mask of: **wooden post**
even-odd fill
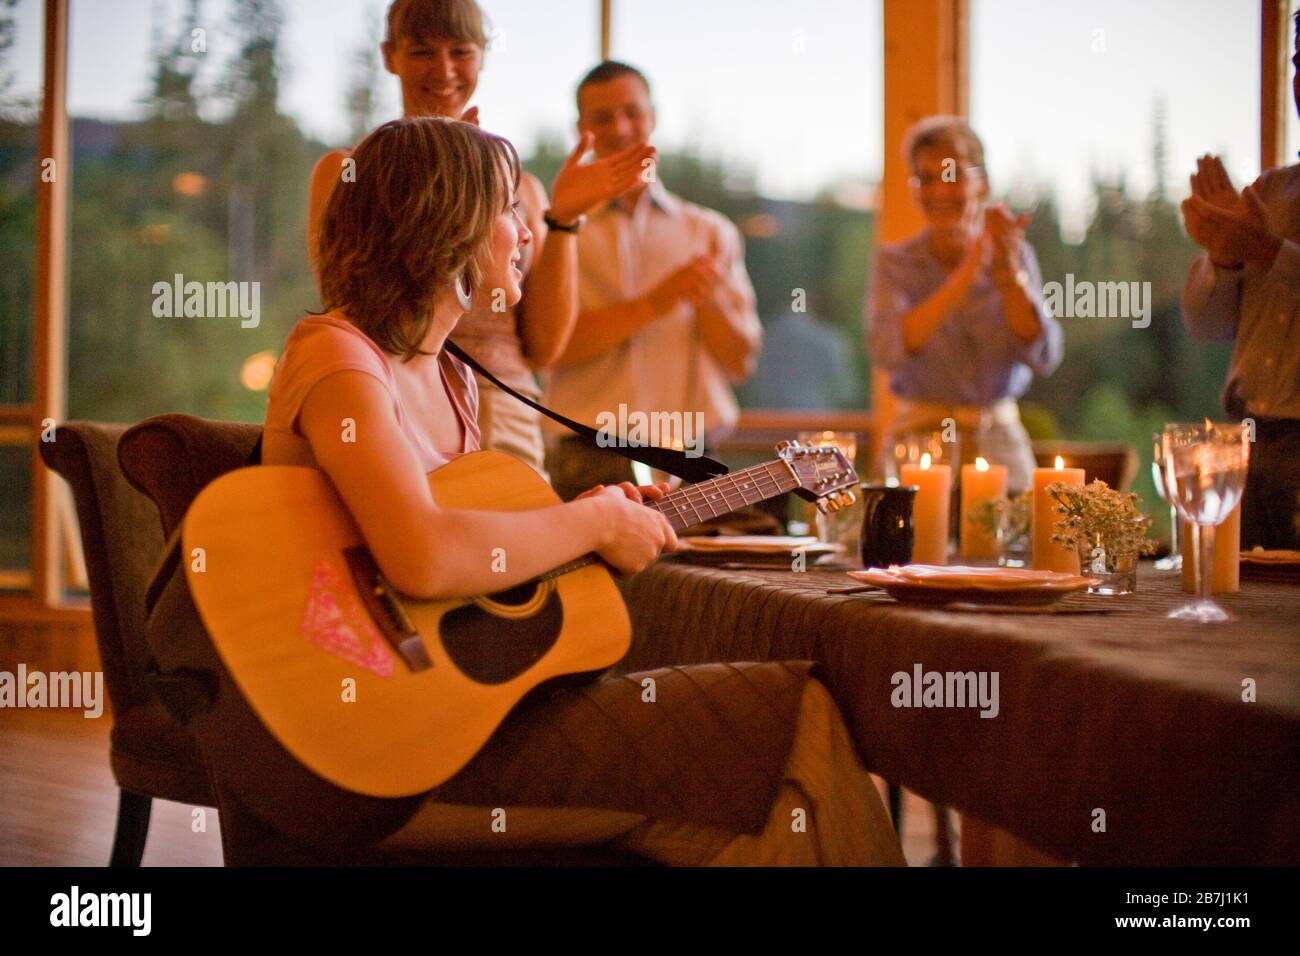
[[[600,0],[600,60],[604,61],[611,58],[612,0]]]
[[[936,114],[967,116],[969,112],[969,0],[884,0],[884,150],[881,207],[875,242],[896,242],[920,231],[925,221],[912,200],[909,182],[910,172],[900,150],[907,129],[923,117]],[[894,402],[883,371],[873,369],[871,409],[879,430],[885,428],[892,417]],[[879,431],[875,447],[881,448]]]
[[[32,402],[32,545],[33,595],[45,607],[55,607],[61,596],[56,528],[57,516],[56,479],[39,458],[39,445],[45,419],[62,420],[65,410],[65,302],[68,182],[71,175],[66,104],[68,0],[45,0],[44,77],[36,169],[37,213],[35,280],[34,390]]]
[[[1261,0],[1260,171],[1285,164],[1285,133],[1287,113],[1293,106],[1290,85],[1287,81],[1292,35],[1288,14],[1288,0]]]

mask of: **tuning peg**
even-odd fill
[[[845,507],[850,506],[855,503],[857,499],[855,493],[850,490],[843,492],[842,497],[843,498]]]
[[[815,505],[818,510],[821,514],[825,514],[829,513],[829,507],[827,499],[821,498],[816,500]]]
[[[842,505],[837,497],[826,498],[827,508],[832,512],[837,512],[842,509]]]
[[[792,447],[792,442],[785,440],[783,440],[776,443],[775,450],[778,455],[782,454]]]

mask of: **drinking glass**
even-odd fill
[[[949,441],[945,441],[945,430],[922,430],[904,431],[894,436],[892,446],[884,457],[885,479],[897,482],[903,464],[919,464],[923,455],[929,454],[932,465],[946,464],[952,466],[954,475],[960,474],[960,440],[958,435],[952,434]]]
[[[810,517],[815,516],[814,523],[819,542],[838,545],[842,550],[842,556],[856,562],[860,544],[861,527],[863,518],[861,503],[860,498],[850,506],[835,512],[821,513],[810,504],[806,504],[805,514]],[[805,446],[837,446],[850,464],[854,464],[856,460],[858,434],[853,432],[825,430],[813,432],[800,432],[797,436],[798,441]]]
[[[1239,503],[1244,488],[1250,448],[1249,430],[1241,424],[1223,425],[1207,422],[1202,425],[1167,425],[1162,434],[1162,445],[1165,468],[1165,486],[1179,515],[1196,527],[1200,547],[1195,552],[1199,583],[1197,600],[1170,612],[1169,618],[1205,623],[1232,620],[1232,616],[1211,598],[1215,529]]]
[[[1165,486],[1164,471],[1163,435],[1156,432],[1153,436],[1153,460],[1151,466],[1152,478],[1157,495],[1169,507],[1171,532],[1171,554],[1155,562],[1154,569],[1162,571],[1182,571],[1182,556],[1180,548],[1181,521],[1174,503]]]

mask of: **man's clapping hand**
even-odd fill
[[[1272,265],[1282,244],[1268,228],[1266,207],[1254,186],[1248,186],[1239,195],[1232,185],[1219,159],[1213,156],[1198,158],[1198,172],[1191,177],[1192,194],[1181,205],[1185,227],[1190,237],[1207,252],[1212,263],[1222,268],[1241,268],[1247,261],[1268,269]]]
[[[1192,195],[1198,196],[1211,205],[1227,211],[1237,210],[1242,202],[1242,198],[1233,186],[1219,157],[1212,155],[1205,155],[1197,159],[1198,171],[1190,176]]]
[[[692,306],[698,306],[710,296],[721,279],[723,272],[721,264],[715,256],[702,255],[697,257],[673,272],[652,289],[646,296],[652,311],[656,316],[666,315],[683,300]]]
[[[558,222],[565,223],[573,221],[599,203],[619,196],[638,186],[647,162],[654,163],[656,156],[655,148],[647,144],[634,145],[607,157],[584,164],[580,161],[592,148],[594,137],[590,132],[582,134],[578,145],[557,174],[553,183],[550,215]]]

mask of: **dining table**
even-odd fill
[[[1134,593],[1112,596],[1073,594],[1047,607],[974,611],[900,603],[878,589],[841,593],[855,582],[841,569],[707,565],[670,556],[620,583],[633,621],[633,647],[618,669],[623,672],[710,661],[812,660],[837,701],[867,770],[987,827],[999,829],[1051,859],[1082,865],[1294,865],[1300,862],[1300,582],[1243,579],[1239,591],[1215,596],[1235,619],[1218,625],[1169,620],[1168,612],[1188,600],[1176,572],[1160,572],[1143,560]]]

